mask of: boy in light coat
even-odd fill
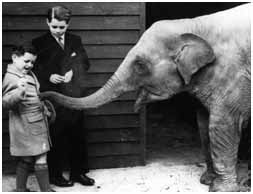
[[[5,74],[3,82],[3,108],[9,110],[9,122],[10,144],[10,152],[12,156],[15,156],[19,159],[17,164],[16,175],[16,191],[22,192],[29,191],[26,186],[27,180],[29,174],[29,170],[34,164],[36,178],[37,178],[41,191],[53,191],[50,186],[49,182],[46,155],[50,149],[47,117],[51,114],[39,98],[39,83],[36,77],[31,70],[36,59],[36,54],[35,50],[31,44],[26,44],[24,45],[13,48],[12,55],[12,63],[8,65],[6,74]]]

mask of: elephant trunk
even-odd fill
[[[125,89],[123,88],[120,80],[116,74],[115,72],[114,74],[107,82],[104,86],[93,94],[89,96],[81,98],[79,98],[69,97],[56,92],[50,91],[44,92],[40,94],[41,99],[45,98],[53,101],[57,103],[58,104],[71,109],[76,109],[80,110],[90,108],[95,108],[107,103],[111,102],[114,99],[119,96],[123,93]]]

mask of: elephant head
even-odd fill
[[[179,92],[184,88],[189,85],[194,76],[201,68],[210,63],[215,59],[214,53],[208,42],[198,36],[191,33],[183,33],[169,32],[163,28],[163,22],[157,22],[150,27],[142,36],[136,45],[130,50],[125,58],[116,71],[103,87],[93,94],[89,96],[81,98],[73,98],[65,96],[55,92],[45,92],[41,94],[44,97],[49,98],[66,107],[76,109],[95,108],[111,101],[126,92],[130,91],[139,90],[135,106],[137,110],[142,103],[147,102],[166,99]]]

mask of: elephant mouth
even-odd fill
[[[162,94],[161,92],[157,91],[152,87],[142,87],[138,92],[138,96],[136,102],[135,100],[134,111],[137,112],[138,112],[143,105],[153,101],[157,101],[167,99],[168,97],[168,95],[166,94]]]
[[[142,89],[146,91],[146,93],[147,93],[152,96],[155,97],[159,98],[160,97],[162,96],[162,93],[153,87],[151,86],[146,86]]]

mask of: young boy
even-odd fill
[[[35,174],[41,191],[53,192],[49,184],[48,169],[46,159],[46,153],[50,150],[49,142],[47,116],[49,116],[48,109],[43,104],[38,97],[39,91],[39,84],[37,79],[31,70],[36,59],[36,54],[35,50],[31,44],[26,44],[24,45],[13,48],[12,55],[12,63],[8,65],[6,74],[5,74],[3,82],[3,108],[8,109],[9,111],[9,121],[10,143],[10,151],[12,156],[16,156],[18,160],[16,171],[16,191],[21,192],[29,191],[26,186],[29,171],[34,164]]]

